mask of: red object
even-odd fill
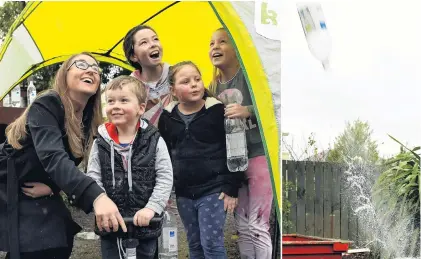
[[[347,252],[351,241],[347,241],[334,239],[330,239],[317,237],[307,236],[296,234],[286,234],[282,236],[282,258],[307,259],[317,258],[318,259],[341,259],[343,253]]]

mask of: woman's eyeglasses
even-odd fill
[[[79,69],[83,70],[87,70],[89,67],[93,67],[92,68],[96,73],[101,74],[102,71],[100,67],[96,64],[91,64],[93,65],[88,64],[85,60],[76,60],[68,67],[67,71],[68,70],[70,69],[72,65],[74,65]]]

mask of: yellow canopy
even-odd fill
[[[253,22],[254,2],[188,2],[28,2],[25,9],[12,26],[8,35],[0,50],[0,101],[16,85],[40,68],[66,60],[72,54],[84,51],[90,51],[101,61],[117,65],[133,71],[133,68],[126,62],[122,46],[123,37],[129,29],[139,24],[151,25],[158,33],[164,49],[164,61],[172,64],[184,60],[191,60],[201,68],[205,82],[211,82],[212,68],[208,55],[210,37],[215,30],[223,26],[227,28],[234,42],[248,81],[252,96],[257,109],[257,115],[264,140],[266,153],[269,161],[275,193],[275,197],[280,197],[280,140],[279,117],[275,112],[279,107],[279,92],[274,96],[280,84],[268,71],[275,66],[277,60],[273,56],[280,50],[278,41],[271,41],[257,34],[254,29]],[[277,199],[277,211],[279,216],[280,200]]]

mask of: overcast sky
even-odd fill
[[[379,144],[379,150],[382,155],[390,155],[399,151],[399,147],[386,134],[390,134],[403,142],[412,146],[421,145],[421,60],[420,19],[421,2],[416,0],[396,1],[369,0],[363,1],[340,0],[320,1],[325,14],[327,26],[332,38],[331,72],[325,72],[320,64],[309,52],[296,9],[297,0],[284,1],[281,13],[282,29],[282,70],[281,74],[282,100],[282,131],[291,133],[286,141],[294,140],[294,147],[299,150],[305,147],[305,140],[313,131],[319,148],[326,149],[343,130],[346,122],[359,118],[370,123],[374,138]]]

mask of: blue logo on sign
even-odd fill
[[[326,25],[325,22],[320,22],[320,25],[321,29],[326,29]]]
[[[175,232],[174,231],[170,231],[170,233],[169,231],[170,237],[174,237],[175,236]]]

